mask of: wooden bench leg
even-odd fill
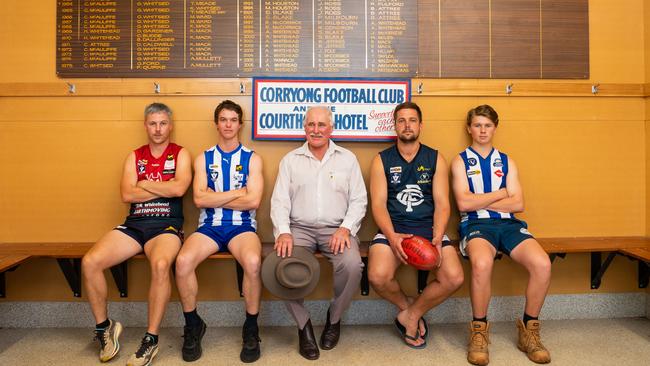
[[[650,264],[640,260],[638,262],[638,284],[639,288],[646,288],[648,285],[650,277]]]
[[[362,270],[362,275],[360,285],[361,296],[368,296],[369,294],[369,289],[368,268],[368,258],[366,257],[361,257],[362,261],[364,265],[364,266]]]
[[[243,278],[244,272],[243,268],[237,260],[236,261],[235,259],[237,280],[240,297],[243,297]]]
[[[418,293],[421,294],[427,285],[428,283],[428,278],[430,271],[420,270],[418,270],[418,280],[417,285]]]
[[[128,260],[110,268],[113,278],[120,293],[120,297],[124,298],[128,296],[128,272],[127,268]]]
[[[5,298],[6,296],[6,283],[5,272],[3,271],[4,272],[0,272],[0,298]]]
[[[602,277],[609,266],[613,260],[617,253],[612,251],[605,260],[604,262],[601,262],[602,258],[601,252],[591,252],[591,289],[598,289],[601,284]]]
[[[12,267],[1,272],[0,273],[0,298],[5,298],[6,296],[6,280],[5,273],[8,272],[12,272],[16,270],[19,266],[20,265],[16,265]]]
[[[57,258],[57,261],[73,293],[74,297],[81,297],[81,259],[79,258],[67,259],[69,258]]]

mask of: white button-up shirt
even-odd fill
[[[271,216],[275,238],[284,233],[290,233],[290,224],[319,228],[330,227],[343,227],[350,230],[351,235],[356,235],[366,212],[367,202],[367,194],[358,160],[352,152],[335,144],[330,139],[328,148],[322,160],[318,160],[310,151],[307,144],[288,153],[281,161],[271,201]]]

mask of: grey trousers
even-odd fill
[[[350,236],[350,248],[345,248],[344,252],[334,255],[331,251],[329,245],[330,236],[339,228],[321,228],[317,229],[292,225],[290,229],[293,237],[293,245],[304,247],[313,252],[317,249],[329,260],[333,267],[334,297],[330,305],[330,323],[338,323],[343,313],[349,306],[354,295],[359,289],[363,266],[359,251],[359,242],[357,237]],[[310,318],[310,314],[304,306],[304,299],[285,301],[286,306],[301,330]]]

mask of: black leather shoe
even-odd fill
[[[328,309],[327,316],[327,320],[320,339],[320,347],[325,350],[330,350],[334,348],[337,344],[340,336],[340,321],[334,324],[330,323],[330,314]]]
[[[311,322],[311,320],[309,320],[301,331],[300,328],[298,332],[299,338],[299,351],[300,355],[309,360],[315,360],[319,358],[319,349],[317,344],[315,338]]]

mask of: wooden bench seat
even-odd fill
[[[552,261],[557,257],[563,258],[567,253],[591,253],[591,289],[599,288],[603,276],[609,265],[617,254],[625,255],[639,261],[639,287],[644,288],[648,285],[650,254],[650,238],[646,237],[565,237],[561,238],[537,238],[538,242],[550,256]],[[4,296],[4,273],[8,268],[12,268],[31,257],[51,257],[56,259],[70,286],[75,296],[79,297],[81,293],[81,259],[94,243],[90,242],[41,242],[39,243],[0,243],[0,273],[2,274],[0,287]],[[127,280],[127,261],[112,268],[110,268],[121,296],[128,297]],[[360,246],[361,257],[365,265],[361,283],[361,295],[369,295],[369,286],[367,273],[369,242],[362,242]],[[428,281],[428,271],[418,271],[418,291],[422,292]],[[263,257],[273,252],[273,242],[264,242],[262,247]],[[235,261],[240,295],[243,275],[243,268]],[[233,259],[232,255],[228,252],[211,255],[208,259]],[[603,262],[602,257],[603,252],[609,252],[607,257]],[[138,254],[134,258],[145,258],[144,254]],[[323,255],[317,252],[316,256],[322,259]],[[3,259],[7,260],[8,265],[3,265]],[[458,242],[454,240],[454,245],[458,247]],[[17,261],[11,265],[12,260]]]
[[[81,297],[81,259],[94,244],[94,242],[44,242],[34,243],[24,242],[22,243],[0,243],[0,257],[21,257],[21,262],[31,257],[50,257],[56,259],[75,297]],[[128,275],[127,266],[127,261],[110,268],[121,297],[128,297],[127,279]],[[365,264],[361,284],[361,294],[365,296],[369,294],[369,286],[367,272],[368,242],[360,244],[360,253]],[[243,269],[239,263],[235,262],[240,296],[242,293]],[[209,255],[208,259],[235,259],[228,251]],[[274,243],[266,242],[261,245],[263,257],[273,252]],[[0,271],[2,275],[0,287],[4,296],[4,266]],[[146,255],[142,253],[132,257],[138,259],[144,259]],[[315,257],[324,258],[320,252],[316,252]]]

